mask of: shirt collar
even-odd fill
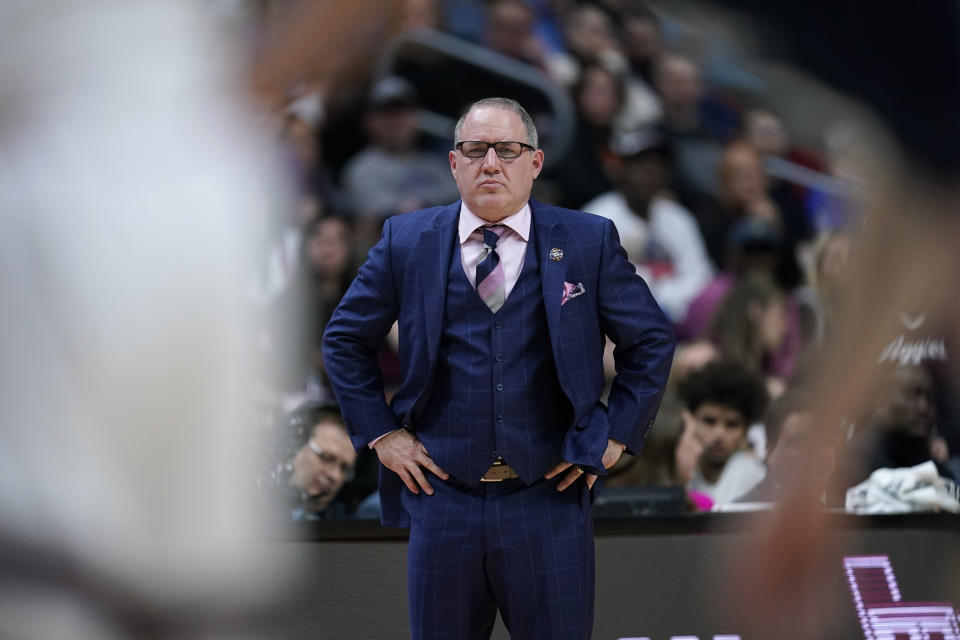
[[[507,226],[525,242],[528,240],[531,218],[531,211],[528,201],[518,212],[503,219],[496,223]],[[461,202],[461,207],[458,228],[458,232],[461,245],[465,243],[477,228],[491,223],[480,218],[468,208],[465,202]]]

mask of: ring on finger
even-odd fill
[[[578,465],[574,465],[574,467],[579,473],[580,474],[584,474],[584,470]]]

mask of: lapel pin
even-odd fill
[[[549,258],[551,261],[555,261],[559,262],[563,257],[563,250],[559,248],[552,248],[549,253]]]

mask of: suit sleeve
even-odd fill
[[[386,402],[381,378],[377,363],[377,355],[386,336],[397,317],[397,296],[393,280],[391,260],[391,220],[387,219],[381,239],[369,252],[367,260],[345,294],[326,327],[322,344],[323,363],[342,412],[345,424],[355,447],[359,449],[377,437],[400,426]]]
[[[610,426],[609,437],[626,444],[628,452],[637,452],[641,449],[658,410],[670,370],[675,343],[671,325],[653,297],[645,281],[636,273],[619,241],[616,229],[611,221],[606,220],[604,226],[598,294],[598,308],[602,330],[615,344],[614,359],[617,373],[613,381],[607,404],[607,418]]]

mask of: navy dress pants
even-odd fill
[[[594,543],[590,494],[581,478],[564,492],[555,491],[560,478],[539,481],[527,487],[520,479],[483,484],[474,489],[453,479],[447,482],[431,477],[434,495],[413,494],[404,488],[403,502],[411,518],[408,554],[408,594],[412,638],[419,640],[489,639],[498,609],[513,640],[582,640],[590,637],[593,623],[594,587]]]

